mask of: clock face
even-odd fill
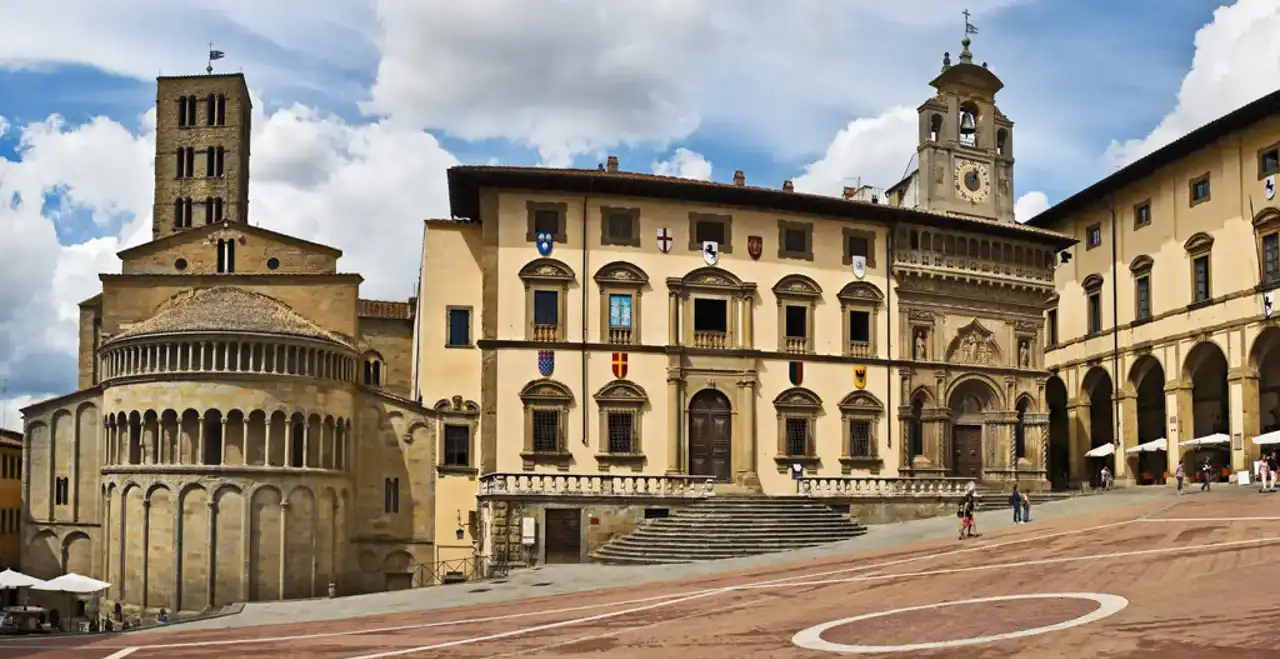
[[[990,192],[990,174],[987,165],[970,160],[958,159],[955,165],[955,182],[957,195],[973,203],[980,203],[986,200]]]

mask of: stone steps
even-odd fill
[[[670,517],[655,519],[628,535],[615,539],[591,555],[600,562],[615,564],[671,564],[741,557],[809,547],[859,536],[866,532],[866,527],[850,520],[820,503],[801,497],[772,498],[736,495],[719,497],[698,502],[677,510]]]

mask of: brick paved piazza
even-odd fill
[[[870,656],[937,657],[1202,657],[1221,649],[1236,658],[1274,656],[1280,651],[1280,495],[1260,495],[1250,488],[1224,488],[1218,492],[1177,497],[1168,492],[1100,497],[1107,505],[1076,505],[1069,515],[1053,514],[1053,504],[1041,507],[1045,515],[1031,525],[1009,526],[998,513],[985,513],[984,537],[960,542],[947,536],[830,555],[789,555],[725,572],[672,570],[679,578],[647,581],[628,586],[399,613],[217,629],[174,628],[153,633],[0,642],[0,657],[173,659],[256,656],[277,658],[488,657],[730,658]],[[448,587],[463,595],[483,584]],[[944,520],[929,521],[940,531]]]

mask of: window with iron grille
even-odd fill
[[[534,452],[542,452],[553,453],[559,451],[560,421],[560,412],[556,410],[533,410],[532,415],[532,448]]]
[[[802,456],[808,455],[808,435],[809,419],[801,417],[787,417],[785,425],[787,455]]]
[[[1194,294],[1194,302],[1204,302],[1210,300],[1210,282],[1209,257],[1206,255],[1195,258],[1193,262],[1194,283],[1195,287]]]
[[[634,421],[634,413],[630,411],[609,411],[607,417],[608,449],[610,453],[635,453],[634,438],[635,434]]]
[[[852,457],[871,457],[874,455],[871,445],[871,423],[867,420],[851,420],[849,424],[849,455]]]
[[[444,464],[448,466],[470,466],[470,458],[469,454],[470,444],[470,427],[465,425],[446,425],[444,429]]]
[[[1264,283],[1269,284],[1280,282],[1280,234],[1273,233],[1263,237],[1264,275]]]

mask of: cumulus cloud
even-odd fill
[[[897,107],[877,116],[853,120],[835,135],[822,158],[806,166],[802,175],[793,181],[797,191],[820,194],[839,195],[845,186],[853,186],[859,179],[864,186],[888,187],[902,179],[914,155],[918,134],[918,119],[914,108]]]
[[[1124,141],[1113,141],[1106,151],[1105,160],[1114,168],[1122,167],[1176,140],[1189,132],[1262,96],[1280,88],[1280,26],[1280,3],[1273,0],[1239,0],[1233,4],[1216,9],[1212,20],[1195,34],[1195,53],[1190,71],[1183,80],[1175,106],[1146,137]]]
[[[654,161],[652,165],[652,172],[658,175],[694,179],[707,181],[712,179],[712,164],[701,154],[685,148],[677,148],[671,159],[662,161]]]
[[[1047,195],[1043,192],[1039,191],[1032,191],[1019,196],[1016,200],[1014,206],[1014,212],[1015,220],[1020,223],[1026,222],[1033,217],[1048,209],[1050,205]]]

